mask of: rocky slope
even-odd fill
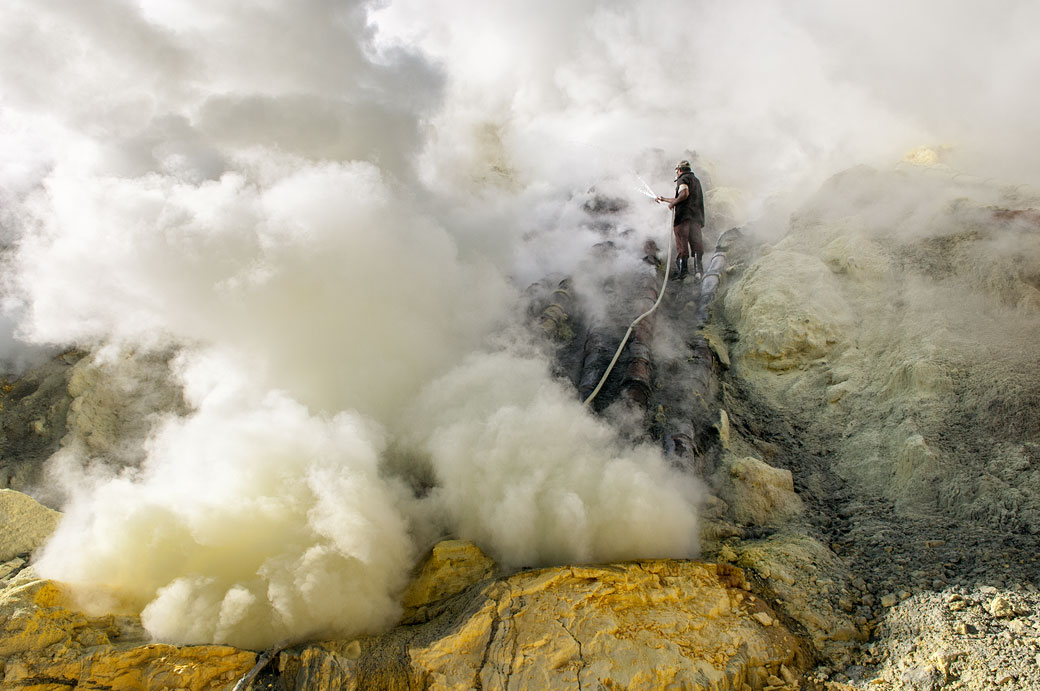
[[[255,688],[610,688],[1040,689],[1040,428],[1035,424],[1040,406],[1040,198],[931,167],[880,172],[861,167],[837,176],[795,214],[780,236],[747,226],[717,265],[718,289],[710,314],[698,283],[673,284],[651,325],[638,332],[594,407],[632,438],[660,443],[677,465],[704,479],[711,491],[703,512],[703,561],[652,561],[502,572],[472,544],[447,541],[433,550],[405,596],[402,624],[377,637],[289,646],[252,682]],[[37,580],[27,566],[30,548],[19,543],[2,567],[3,685],[12,688],[228,688],[252,666],[257,654],[218,646],[179,647],[148,644],[134,616],[93,618],[77,613],[60,585]],[[132,466],[131,440],[145,435],[148,412],[178,405],[176,392],[162,386],[163,358],[99,364],[71,355],[4,387],[4,483],[45,497],[38,463],[62,443]],[[529,290],[531,326],[545,335],[546,354],[581,396],[588,393],[629,320],[653,299],[658,274],[652,261],[611,280],[611,310],[587,311],[582,286],[555,278]],[[606,206],[589,208],[590,221],[612,233]],[[8,515],[21,526],[27,504],[18,498]],[[136,414],[118,414],[129,398]]]
[[[962,179],[954,185],[941,169],[906,168],[889,174],[859,168],[834,177],[793,220],[786,237],[759,250],[725,296],[723,321],[733,362],[726,406],[741,445],[776,466],[789,469],[806,508],[800,532],[817,537],[840,567],[829,589],[839,609],[871,629],[870,641],[853,649],[851,657],[826,660],[815,674],[861,687],[902,688],[1038,688],[1038,529],[1040,486],[1037,419],[1037,359],[1040,235],[1036,198],[988,182]]]
[[[311,689],[476,688],[668,688],[677,683],[703,689],[792,689],[811,662],[809,650],[765,599],[756,595],[741,569],[723,564],[666,560],[529,570],[497,577],[495,564],[470,543],[454,541],[437,545],[404,598],[407,613],[400,625],[380,636],[295,646],[279,654],[277,662],[252,681],[253,688]],[[62,586],[36,577],[22,556],[6,561],[0,581],[0,687],[26,689],[227,689],[250,673],[258,655],[224,646],[176,646],[151,643],[134,616],[91,617],[81,613]],[[53,525],[52,512],[13,490],[0,491],[0,515],[6,523]]]

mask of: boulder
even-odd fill
[[[406,620],[386,633],[350,641],[331,641],[297,646],[281,652],[274,673],[286,689],[446,688],[574,688],[598,686],[637,689],[663,689],[685,684],[721,690],[765,689],[770,678],[799,676],[811,664],[807,648],[763,598],[756,595],[740,567],[669,559],[596,566],[573,566],[528,570],[495,579],[496,565],[469,541],[446,541],[435,546],[405,597]],[[79,611],[61,584],[38,578],[19,558],[17,571],[0,583],[0,688],[31,688],[43,680],[66,689],[110,688],[116,691],[143,688],[228,689],[250,671],[258,655],[224,645],[178,646],[152,642],[135,615],[89,616]]]
[[[436,544],[401,601],[405,609],[405,616],[414,615],[423,606],[458,593],[475,583],[490,577],[496,572],[496,566],[493,560],[487,556],[472,542],[460,540],[445,540]]]
[[[986,609],[993,617],[1002,618],[1008,618],[1013,617],[1015,613],[1012,605],[1005,597],[997,596],[986,604]]]
[[[61,517],[60,513],[44,506],[28,495],[9,489],[2,489],[0,493],[0,563],[9,561],[20,555],[31,553],[45,541],[55,529]]]
[[[720,498],[727,503],[730,517],[739,524],[763,526],[778,525],[800,514],[804,508],[802,502],[794,490],[793,479],[791,471],[774,467],[753,457],[739,458],[728,456],[723,459],[720,469],[713,478],[713,485],[717,488]]]
[[[749,363],[760,364],[774,371],[790,370],[825,357],[846,340],[855,320],[853,310],[842,295],[841,285],[827,265],[817,257],[786,250],[774,250],[765,254],[745,272],[740,281],[727,291],[724,302],[727,318],[741,334],[737,352]]]
[[[206,691],[230,688],[254,663],[256,654],[221,645],[179,646],[149,643],[136,617],[107,616],[89,617],[70,607],[67,596],[59,584],[36,578],[29,568],[12,579],[0,593],[0,688],[108,689],[115,691],[170,688]]]
[[[801,674],[810,662],[803,643],[784,626],[766,602],[752,593],[742,570],[728,565],[669,560],[655,560],[600,566],[573,566],[526,571],[472,587],[442,603],[441,611],[427,622],[398,628],[380,636],[294,648],[281,653],[279,667],[286,689],[424,688],[428,689],[497,688],[567,689],[590,688],[661,689],[671,688],[762,689],[770,676]]]
[[[851,615],[842,609],[841,601],[849,597],[848,586],[851,576],[846,566],[826,546],[807,536],[786,532],[780,532],[762,540],[733,543],[732,548],[737,554],[736,564],[751,571],[760,578],[766,591],[774,595],[783,615],[795,621],[804,628],[815,651],[821,658],[834,662],[846,660],[853,649],[869,637],[869,630],[859,627]]]
[[[922,506],[937,506],[939,501],[938,490],[943,473],[939,454],[917,432],[908,436],[894,464],[895,478],[894,485],[901,490],[896,496],[900,508],[909,511]]]

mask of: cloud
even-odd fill
[[[507,564],[696,554],[697,485],[669,470],[656,449],[629,446],[581,409],[507,329],[524,282],[578,269],[602,234],[588,227],[581,206],[594,189],[634,201],[621,226],[653,234],[668,220],[636,192],[636,171],[660,192],[670,191],[672,158],[695,151],[718,187],[740,187],[752,215],[776,214],[778,196],[804,197],[837,168],[895,160],[913,145],[951,140],[964,161],[986,162],[986,176],[1039,169],[1019,143],[1036,139],[1028,89],[1036,49],[1023,27],[1035,12],[1022,2],[986,12],[936,2],[905,12],[812,4],[789,9],[752,3],[622,3],[332,2],[108,2],[102,8],[60,0],[10,1],[0,31],[0,138],[6,311],[21,339],[36,343],[176,351],[190,412],[156,427],[139,469],[105,470],[67,448],[53,463],[71,493],[67,517],[39,568],[92,592],[107,582],[143,613],[146,626],[160,639],[265,645],[281,638],[354,633],[390,623],[410,560],[426,538],[444,531],[478,539]],[[418,476],[436,481],[420,500],[400,489]],[[942,30],[915,46],[911,20]],[[988,63],[965,60],[966,44]]]
[[[350,412],[318,417],[277,390],[254,397],[255,389],[231,387],[223,376],[220,389],[209,389],[215,377],[206,368],[228,369],[219,359],[196,360],[184,373],[189,391],[207,393],[191,417],[167,419],[148,444],[148,458],[143,467],[111,475],[97,470],[85,474],[71,458],[56,476],[71,484],[72,498],[60,527],[37,561],[38,572],[70,582],[89,609],[104,611],[125,606],[142,613],[143,624],[158,639],[186,643],[223,642],[256,649],[284,639],[341,635],[378,630],[392,622],[414,552],[407,526],[396,506],[395,488],[379,477],[379,463],[385,439],[378,427]]]
[[[580,403],[560,382],[551,378],[543,361],[504,353],[471,356],[446,376],[431,383],[409,413],[408,440],[429,457],[436,484],[428,500],[460,536],[485,546],[506,565],[524,566],[653,557],[694,557],[698,550],[697,508],[704,493],[699,481],[670,467],[656,447],[627,445],[607,423],[587,415]]]

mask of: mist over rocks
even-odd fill
[[[149,455],[140,468],[119,472],[80,474],[81,489],[65,505],[66,520],[35,561],[38,574],[67,582],[93,614],[123,608],[140,612],[146,628],[160,640],[198,643],[218,640],[244,646],[262,647],[294,635],[331,635],[343,626],[370,631],[389,625],[398,613],[397,593],[404,587],[413,549],[394,489],[379,477],[378,462],[384,442],[381,434],[358,416],[344,413],[328,419],[312,418],[302,406],[284,396],[271,394],[244,405],[236,399],[210,399],[189,417],[169,417],[149,442]],[[195,478],[208,478],[204,489]]]
[[[79,3],[9,0],[0,32],[1,362],[20,365],[4,386],[2,481],[62,504],[67,516],[37,566],[107,608],[143,609],[150,635],[171,641],[232,641],[242,645],[380,630],[395,621],[413,561],[442,537],[468,536],[509,566],[718,553],[786,530],[840,556],[865,587],[828,582],[808,590],[802,615],[822,603],[842,610],[818,629],[845,618],[860,636],[924,589],[974,588],[1008,557],[999,587],[1011,588],[1038,527],[1036,464],[1037,199],[1036,100],[1036,4],[1015,0],[994,7],[934,0],[843,5],[814,0],[794,8],[753,3],[491,3],[421,0],[243,4],[205,1]],[[642,263],[646,236],[667,235],[667,215],[636,187],[671,192],[670,165],[683,156],[703,167],[715,237],[735,224],[766,244],[725,271],[732,288],[715,310],[712,342],[694,353],[711,373],[695,417],[673,408],[592,418],[554,374],[530,334],[517,335],[522,288],[548,276],[575,275],[590,314],[606,315],[617,296],[598,287]],[[754,493],[754,475],[743,471],[728,490],[694,479],[690,465],[712,474],[723,429],[731,455],[784,482],[770,512],[748,511],[740,492]],[[686,363],[689,288],[661,320],[659,390],[693,396],[683,377],[666,378]],[[622,200],[614,223],[589,222],[584,207],[594,189]],[[25,376],[23,344],[67,353]],[[710,449],[681,470],[665,450]],[[668,424],[675,428],[671,448],[653,436]]]
[[[172,353],[130,353],[107,349],[79,360],[70,370],[67,391],[72,400],[68,414],[68,437],[61,442],[64,449],[83,446],[86,457],[101,459],[110,466],[139,466],[143,458],[143,443],[164,416],[187,413],[182,390],[176,383],[171,367]]]
[[[777,249],[766,254],[742,278],[739,288],[727,292],[725,307],[732,314],[742,332],[740,356],[763,359],[770,369],[785,370],[797,366],[800,361],[821,359],[837,346],[854,320],[851,308],[843,299],[833,276],[820,259],[809,255]],[[776,276],[784,276],[783,282],[777,281]]]
[[[753,263],[725,297],[726,316],[740,333],[733,350],[740,373],[777,407],[813,410],[822,431],[831,424],[843,440],[836,445],[835,468],[849,481],[879,488],[907,512],[943,510],[1017,530],[1037,532],[1040,516],[1029,460],[1038,437],[1016,421],[1037,407],[1036,350],[1029,345],[1040,329],[1040,315],[1032,300],[1040,227],[1016,220],[1011,210],[1037,203],[1036,198],[1015,198],[987,183],[954,181],[952,188],[935,184],[936,173],[925,168],[883,172],[857,168],[839,175],[794,216],[788,234]],[[928,210],[908,205],[894,211],[891,192],[916,186],[947,194]],[[982,497],[981,486],[999,484],[1002,501]],[[1002,472],[993,475],[979,454],[1001,459]],[[841,197],[855,200],[855,211],[835,216]],[[1016,466],[1024,473],[1015,480],[1007,474]],[[1007,208],[990,205],[1002,198]]]
[[[286,630],[277,628],[280,616],[346,637],[332,647],[348,660],[385,660],[381,647],[405,635],[399,628],[353,641],[354,629],[337,628],[344,619],[360,620],[360,614],[333,611],[323,594],[332,590],[372,587],[370,597],[392,608],[407,582],[405,574],[422,544],[445,530],[472,538],[512,567],[588,554],[615,545],[597,543],[598,511],[613,504],[617,486],[653,521],[670,520],[668,510],[692,522],[674,521],[683,539],[700,532],[709,561],[731,562],[747,571],[755,595],[770,602],[769,624],[754,616],[755,626],[791,629],[817,657],[820,684],[831,674],[867,681],[864,669],[882,678],[901,680],[903,659],[928,666],[920,655],[906,651],[902,637],[920,631],[923,621],[939,616],[938,633],[967,624],[982,631],[974,614],[949,623],[934,607],[947,607],[939,592],[968,596],[1006,559],[1016,564],[1009,579],[1027,579],[1028,535],[1004,529],[1002,521],[1029,519],[1029,480],[1019,481],[1024,502],[1002,505],[993,502],[1016,474],[1028,477],[1029,465],[1002,466],[1003,458],[1029,453],[1032,430],[1014,412],[1030,399],[1028,378],[1008,390],[1022,398],[964,412],[943,400],[965,382],[949,369],[950,352],[986,373],[987,367],[1012,367],[1022,361],[984,362],[967,337],[949,342],[949,352],[921,340],[923,327],[907,318],[907,335],[869,333],[869,324],[846,327],[823,357],[807,349],[789,350],[790,364],[775,368],[742,350],[743,327],[732,327],[727,291],[767,290],[766,278],[790,280],[779,272],[762,272],[760,262],[781,252],[733,254],[733,268],[715,305],[716,337],[731,354],[723,371],[722,410],[716,419],[727,455],[705,483],[667,486],[683,476],[659,462],[659,451],[633,445],[603,420],[589,417],[579,425],[565,416],[577,403],[533,348],[517,353],[472,353],[463,364],[428,384],[396,427],[369,418],[321,419],[284,395],[264,397],[260,388],[230,377],[238,370],[212,353],[209,359],[178,360],[174,368],[190,409],[160,418],[141,469],[115,476],[89,477],[111,514],[88,506],[90,518],[78,524],[103,526],[130,511],[144,530],[128,539],[154,541],[157,534],[204,563],[217,564],[209,555],[232,547],[237,562],[232,570],[210,571],[207,579],[148,564],[157,580],[145,585],[132,608],[142,608],[149,634],[174,640],[234,639],[258,647]],[[893,295],[882,288],[901,279],[894,260],[884,272],[850,272],[836,248],[869,248],[879,257],[902,257],[863,232],[868,219],[849,219],[832,227],[821,223],[804,230],[827,243],[799,238],[798,216],[783,243],[793,255],[826,249],[805,266],[828,273],[851,311],[888,318],[888,307],[873,303]],[[1005,304],[1001,291],[974,294],[958,273],[930,271],[935,263],[923,248],[908,253],[918,273],[898,308],[929,316],[929,327],[944,322],[915,301],[943,292],[927,284],[941,279],[943,291],[962,290],[950,303],[990,305],[996,300],[1017,322],[987,322],[1003,329],[993,340],[1010,344],[1016,334],[1029,333],[1029,304]],[[390,470],[389,500],[382,508],[354,501],[348,507],[337,502],[351,492],[333,483],[344,466],[359,481],[356,459],[348,465],[335,459],[347,447]],[[305,576],[353,554],[366,565],[348,583],[270,597],[286,572],[260,566],[258,580],[247,575],[272,554]],[[344,534],[341,525],[420,526],[387,572],[367,557],[363,531]],[[980,468],[947,447],[953,429],[1005,434]],[[1011,654],[995,642],[998,624],[987,624],[985,646],[944,664],[948,674],[977,679],[991,655]],[[296,679],[316,679],[327,666],[328,647],[297,647],[283,655]],[[198,488],[182,480],[166,456],[196,460],[184,477],[215,472],[229,485],[208,490],[210,502],[186,501]],[[269,514],[275,549],[253,542],[254,554],[233,546],[245,534],[231,530]],[[965,242],[988,242],[1002,233],[1029,234],[1016,223],[1010,231],[997,212],[987,210]],[[430,632],[449,651],[469,638],[442,639],[437,614],[452,611],[454,595],[423,604]],[[233,454],[268,459],[247,482],[261,487],[279,483],[279,492],[243,490]],[[113,400],[104,393],[119,391],[120,367],[91,365],[98,388],[95,406]],[[959,477],[969,482],[977,503],[970,511],[946,506]],[[1033,602],[1025,584],[1001,580],[997,593],[1009,601]],[[121,562],[107,558],[97,563],[65,561],[64,573],[88,573]],[[562,431],[545,439],[545,451],[533,442],[527,426],[543,431],[566,429],[580,436],[571,447]],[[624,540],[639,541],[639,524],[619,513]],[[724,498],[709,504],[710,521],[696,514],[705,490]],[[324,447],[314,441],[345,425],[354,431]],[[105,414],[83,417],[133,439],[135,427],[107,427]],[[966,389],[993,395],[995,383],[969,378]],[[212,444],[210,428],[247,432],[225,437],[223,447]],[[474,673],[442,666],[440,651],[427,661],[445,674]],[[644,480],[651,500],[631,492],[630,477]],[[929,360],[907,363],[900,353],[929,353]],[[781,667],[747,673],[781,680]],[[513,523],[536,525],[543,534],[507,529]],[[306,559],[287,551],[298,543],[308,545]],[[911,240],[924,248],[934,247],[928,233]],[[388,430],[407,428],[390,449]],[[1031,679],[1013,656],[1017,679]],[[77,560],[75,549],[58,552],[59,558]],[[928,638],[926,650],[940,651],[939,641]],[[122,591],[141,587],[136,576]]]
[[[500,563],[515,567],[573,562],[617,561],[639,554],[688,558],[698,555],[697,509],[704,490],[698,479],[677,471],[666,462],[659,449],[648,444],[630,445],[608,423],[586,415],[574,416],[575,396],[562,382],[549,377],[547,363],[532,358],[522,359],[502,353],[471,358],[422,394],[409,414],[411,439],[428,455],[435,483],[427,498],[439,515],[444,515],[455,534],[484,546]]]
[[[59,449],[68,427],[68,417],[72,399],[68,394],[68,380],[72,366],[82,358],[82,353],[71,352],[54,358],[12,380],[6,378],[0,388],[0,410],[2,417],[0,424],[0,487],[23,491],[39,485],[44,462]]]
[[[895,688],[918,688],[920,683],[960,684],[968,689],[1015,682],[1027,689],[1040,682],[1031,670],[1037,640],[1027,627],[1006,646],[1000,625],[950,613],[968,610],[947,604],[979,599],[979,591],[1033,601],[1036,595],[1037,431],[1021,421],[1037,414],[1036,339],[1040,324],[1033,300],[1039,227],[1031,218],[1040,201],[1029,189],[955,174],[940,166],[900,166],[893,169],[854,168],[834,176],[792,216],[785,234],[743,257],[717,314],[729,341],[733,390],[726,399],[730,452],[755,455],[790,471],[805,513],[763,539],[754,531],[713,521],[721,546],[705,545],[705,554],[747,567],[792,605],[784,610],[805,625],[830,660],[809,676],[818,683],[890,684]],[[789,347],[787,360],[760,356],[761,333],[790,334],[793,345],[832,326],[834,314],[795,309],[757,314],[745,307],[774,293],[811,306],[820,299],[811,291],[823,281],[837,294],[829,297],[847,319],[828,349]],[[818,277],[783,271],[773,257],[800,254],[795,266],[811,266]],[[815,542],[815,558],[772,560]],[[794,564],[828,564],[818,573],[792,573]],[[921,205],[912,202],[923,189]]]

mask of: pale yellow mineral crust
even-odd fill
[[[353,641],[327,641],[284,650],[274,668],[288,690],[388,688],[457,689],[575,689],[582,688],[657,689],[676,688],[753,691],[775,687],[770,680],[798,678],[809,666],[809,651],[765,600],[754,595],[740,567],[691,561],[655,560],[596,566],[568,566],[529,570],[493,579],[497,566],[475,544],[450,540],[436,545],[405,597],[406,621],[383,634]],[[6,562],[0,578],[0,689],[109,689],[113,691],[148,689],[228,690],[252,668],[258,654],[222,645],[176,646],[151,642],[136,616],[90,616],[79,611],[61,584],[38,578],[20,557]],[[28,516],[47,517],[45,508],[35,504]]]
[[[32,551],[53,532],[61,516],[59,512],[46,508],[28,495],[10,489],[0,489],[0,563],[10,560],[21,554],[26,554]]]
[[[0,592],[0,689],[109,689],[113,691],[138,691],[142,689],[186,689],[204,691],[230,688],[254,664],[256,653],[219,645],[183,646],[144,643],[135,617],[89,617],[68,607],[65,595],[58,584],[31,577],[31,571],[18,576]]]
[[[567,689],[590,688],[645,689],[681,688],[723,690],[763,689],[771,676],[797,677],[809,663],[806,649],[763,600],[750,593],[741,568],[688,561],[658,560],[602,566],[562,567],[523,572],[483,585],[457,596],[437,621],[347,645],[327,644],[284,652],[280,663],[288,688],[370,688],[374,683],[405,688],[452,689]],[[380,663],[396,653],[407,658],[391,666]]]
[[[459,540],[444,540],[435,545],[429,557],[424,563],[419,573],[404,595],[402,603],[406,610],[406,615],[425,604],[459,592],[471,585],[494,574],[496,567],[494,561],[489,558],[475,545],[471,542]]]

